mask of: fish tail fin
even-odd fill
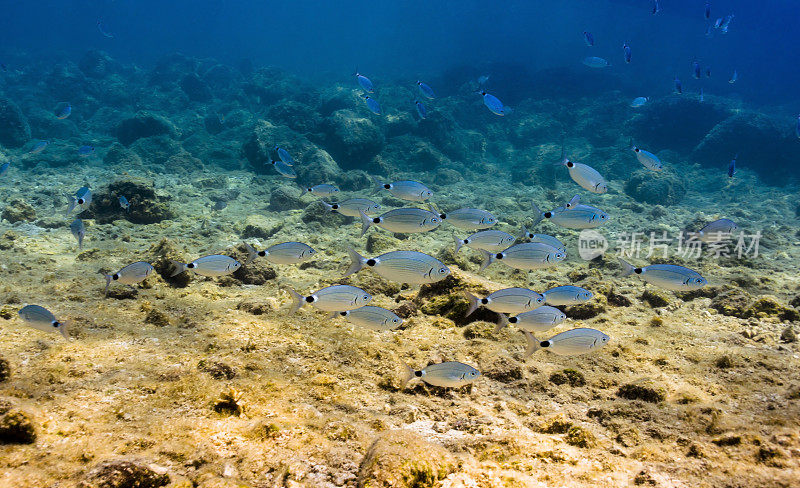
[[[334,311],[329,313],[326,318],[330,320],[335,318],[339,313]]]
[[[360,216],[362,224],[361,233],[362,238],[368,230],[373,224],[373,221],[364,213],[363,209],[359,209]]]
[[[540,341],[534,337],[531,333],[527,331],[523,331],[527,341],[527,346],[524,355],[525,360],[541,348]]]
[[[464,291],[464,295],[469,302],[469,308],[465,316],[465,317],[470,315],[477,310],[478,306],[478,298],[470,292]]]
[[[540,222],[544,218],[544,214],[540,209],[535,203],[536,202],[531,202],[531,206],[534,213],[535,214],[534,219],[532,226],[534,226]]]
[[[415,375],[415,370],[403,361],[403,373],[401,379],[401,383],[400,390],[404,390],[408,383]]]
[[[530,233],[524,224],[521,227],[520,233],[518,234],[517,238],[520,239],[527,238]]]
[[[75,197],[71,196],[69,197],[70,201],[69,204],[65,213],[65,216],[69,216],[70,213],[74,210],[77,205],[77,200]]]
[[[101,271],[100,273],[104,278],[106,282],[105,290],[104,292],[107,297],[108,294],[108,290],[110,286],[112,279],[112,275],[106,274]]]
[[[623,259],[618,257],[618,260],[623,269],[621,274],[619,275],[622,277],[628,276],[634,273],[635,267]]]
[[[333,205],[328,203],[323,200],[319,200],[327,209],[328,211],[332,212],[334,211],[333,206]]]
[[[383,189],[383,183],[380,182],[377,178],[373,176],[372,178],[373,182],[373,187],[370,194],[373,195],[377,193],[381,190]]]
[[[170,276],[170,278],[178,275],[185,271],[187,269],[185,264],[175,260],[170,260],[170,261],[175,268],[175,270]]]
[[[366,265],[367,259],[362,256],[356,251],[352,247],[348,247],[348,252],[351,260],[351,264],[343,278],[351,275],[356,273],[362,269]]]
[[[488,266],[494,262],[494,255],[485,250],[481,250],[482,254],[483,254],[483,258],[479,271],[480,272],[484,271]]]
[[[455,247],[453,253],[454,258],[456,256],[463,245],[464,241],[456,236],[454,234],[453,236]]]
[[[303,305],[304,301],[304,297],[298,293],[293,289],[289,287],[287,290],[289,292],[292,299],[292,305],[289,313],[290,315],[296,313]]]
[[[493,332],[497,333],[501,330],[509,325],[509,321],[505,314],[501,313],[499,315],[498,313],[498,318],[496,326]]]
[[[245,241],[243,243],[245,246],[248,254],[246,259],[244,263],[244,267],[248,265],[255,260],[258,255],[258,254],[255,250],[250,244]]]
[[[70,338],[69,334],[70,322],[66,321],[60,323],[59,331],[63,337],[67,340],[71,339]]]

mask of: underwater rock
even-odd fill
[[[272,105],[279,100],[286,99],[302,100],[308,97],[308,93],[314,93],[314,88],[308,86],[305,81],[277,67],[265,67],[257,70],[250,78],[250,80],[242,84],[242,89],[246,95],[258,98],[257,102],[261,105]]]
[[[200,77],[193,73],[189,73],[182,77],[179,84],[181,89],[191,101],[204,102],[212,100],[213,96],[209,87]]]
[[[696,146],[691,155],[693,160],[710,167],[719,167],[721,155],[723,163],[731,160],[734,151],[742,161],[748,161],[748,167],[756,171],[763,180],[769,184],[785,184],[789,177],[796,175],[796,160],[791,152],[783,149],[794,142],[794,137],[787,134],[784,126],[771,117],[756,112],[740,111],[717,124]]]
[[[258,214],[252,214],[254,215],[249,215],[245,218],[242,233],[242,238],[252,238],[267,239],[271,238],[284,227],[284,221],[274,219]]]
[[[776,317],[782,320],[789,321],[800,321],[800,312],[779,302],[777,298],[769,295],[765,295],[756,299],[744,312],[747,317],[765,318],[770,317]]]
[[[648,381],[641,381],[643,382],[626,384],[620,386],[617,392],[618,397],[630,400],[640,400],[651,403],[658,403],[664,401],[666,398],[666,391],[661,387],[655,385]]]
[[[175,137],[177,131],[172,123],[163,117],[146,111],[140,111],[135,116],[123,120],[118,126],[116,130],[116,136],[123,145],[129,146],[139,139],[160,135],[165,135],[171,137]]]
[[[523,367],[519,362],[508,356],[499,356],[494,358],[489,365],[484,368],[482,372],[484,376],[502,383],[509,383],[523,379]]]
[[[204,127],[208,133],[212,135],[216,135],[223,131],[225,127],[220,119],[220,115],[212,113],[205,116],[203,120]]]
[[[251,285],[263,285],[268,281],[276,278],[277,274],[275,270],[267,264],[267,260],[257,258],[246,266],[242,266],[229,276],[222,277],[218,281],[219,286],[234,286],[242,284]],[[244,243],[241,243],[232,248],[227,248],[222,254],[232,257],[241,263],[245,263],[248,258],[248,249]]]
[[[115,60],[106,52],[98,50],[90,50],[83,55],[78,64],[81,71],[88,77],[98,79],[106,78],[113,74],[119,74],[123,72],[123,68],[121,64]]]
[[[798,337],[797,333],[792,326],[786,326],[782,331],[780,336],[780,340],[785,343],[795,343],[798,341]],[[0,357],[0,381],[2,381],[2,360]]]
[[[568,384],[573,387],[585,386],[586,382],[584,375],[579,371],[572,369],[564,369],[564,370],[552,373],[549,378],[550,382],[556,385]]]
[[[219,380],[229,380],[234,378],[237,374],[236,370],[232,367],[220,361],[210,361],[202,358],[197,365],[198,370],[208,374],[213,378]]]
[[[295,101],[285,101],[287,102],[273,105],[268,109],[268,115],[270,119],[287,126],[294,131],[304,134],[310,134],[318,132],[323,121],[322,116],[312,107],[306,104]]]
[[[27,119],[18,106],[13,102],[6,98],[0,98],[0,144],[7,147],[14,148],[21,147],[31,139],[31,129]]]
[[[368,235],[366,245],[365,247],[369,254],[375,256],[396,249],[401,240],[381,232],[373,232]]]
[[[640,298],[652,307],[664,307],[670,304],[669,296],[666,293],[660,290],[656,290],[651,288],[647,288],[642,294]]]
[[[179,142],[165,135],[147,137],[136,140],[130,147],[146,164],[150,170],[155,170],[159,172],[165,172],[166,163],[171,157],[184,152]],[[184,161],[176,161],[171,163],[173,167],[180,167]],[[157,165],[164,165],[160,170]]]
[[[563,134],[565,129],[562,123],[545,112],[539,112],[539,113],[521,118],[517,122],[510,134],[516,145],[523,148],[537,145],[544,141],[558,140]],[[595,118],[591,118],[593,123],[595,123]]]
[[[324,227],[337,228],[349,222],[353,222],[353,219],[335,212],[330,211],[320,200],[316,200],[306,206],[301,216],[301,220],[307,224],[314,222],[319,224]]]
[[[439,485],[439,482],[456,469],[457,463],[451,454],[441,446],[430,443],[408,430],[394,430],[381,434],[368,449],[359,467],[357,482],[358,488],[396,488],[400,487],[433,488]]]
[[[280,186],[272,190],[270,197],[269,209],[273,211],[279,212],[288,210],[304,208],[307,205],[301,200],[302,192],[298,187]]]
[[[171,325],[171,319],[170,315],[163,311],[159,309],[155,308],[150,308],[146,313],[144,318],[144,322],[154,325],[157,327],[166,327]],[[181,273],[184,274],[189,274],[187,273]]]
[[[567,432],[564,439],[567,444],[578,447],[585,448],[594,447],[597,443],[596,437],[588,430],[579,426],[572,426]]]
[[[6,205],[0,215],[0,217],[10,223],[14,223],[22,221],[32,222],[36,220],[36,213],[34,208],[27,203],[19,199],[11,199]]]
[[[440,166],[444,166],[451,163],[450,159],[429,143],[414,136],[401,136],[390,139],[381,153],[381,158],[389,163],[391,171],[432,171]]]
[[[233,68],[223,64],[215,64],[206,70],[202,75],[202,80],[211,88],[217,90],[223,90],[233,87],[240,78],[240,73]]]
[[[118,165],[125,168],[128,172],[142,167],[143,162],[137,153],[117,142],[114,142],[108,149],[103,159],[103,163],[108,166],[114,165]]]
[[[515,180],[526,186],[539,186],[543,188],[549,189],[556,188],[557,182],[558,168],[552,164],[548,164],[548,162],[555,162],[559,159],[561,152],[560,146],[556,144],[542,144],[534,147],[519,154],[511,164],[516,176]]]
[[[32,418],[25,412],[13,406],[10,401],[0,399],[0,445],[5,444],[30,444],[35,442],[37,437],[36,432]]]
[[[736,287],[730,287],[719,292],[711,299],[711,307],[723,315],[741,318],[762,318],[775,317],[787,321],[800,321],[800,312],[792,307],[783,304],[774,296],[766,295],[756,298],[740,288]]]
[[[11,376],[11,366],[8,360],[0,356],[0,382],[8,380]]]
[[[119,459],[104,462],[88,473],[85,479],[78,484],[78,488],[160,488],[171,482],[169,476],[155,471],[142,462],[129,459]]]
[[[152,85],[157,85],[163,88],[167,88],[176,83],[187,73],[194,73],[197,69],[198,64],[197,60],[188,57],[182,54],[174,53],[160,59],[148,75],[148,83]]]
[[[732,108],[713,103],[699,103],[696,99],[679,96],[669,96],[652,100],[639,110],[628,122],[626,132],[631,135],[635,144],[656,149],[663,148],[671,148],[683,153],[689,153],[700,143],[709,131],[729,116]],[[725,151],[716,155],[725,154],[734,146],[727,146]]]
[[[243,393],[232,387],[224,389],[212,406],[212,410],[220,414],[228,416],[240,416],[244,413],[246,406],[243,397]]]
[[[166,283],[172,286],[183,288],[187,286],[191,280],[190,273],[180,273],[172,278],[171,274],[175,270],[172,260],[184,263],[186,262],[184,255],[180,252],[170,239],[163,238],[158,243],[151,246],[147,253],[147,261],[151,263],[156,271]]]
[[[598,294],[592,300],[576,305],[566,307],[564,312],[569,317],[575,319],[583,320],[595,317],[607,311],[607,299],[604,295]]]
[[[170,197],[157,195],[152,182],[138,177],[114,182],[94,193],[93,205],[86,211],[87,217],[96,219],[98,224],[109,223],[119,219],[124,219],[136,224],[152,224],[176,217],[168,202]],[[119,196],[125,196],[130,204],[129,211],[125,211],[119,204]]]
[[[624,189],[625,193],[638,202],[642,202],[666,206],[678,204],[682,200],[685,195],[686,191],[685,185],[676,176],[666,173],[657,173],[641,170],[637,170],[626,183]]]
[[[193,156],[189,152],[181,151],[172,155],[164,161],[164,169],[166,173],[187,174],[205,169],[201,160]]]
[[[385,142],[382,132],[369,118],[362,117],[350,110],[344,110],[336,111],[324,121],[323,126],[325,133],[325,148],[335,159],[342,169],[363,169],[364,165],[381,151]]]
[[[55,65],[50,73],[44,78],[45,86],[56,100],[75,100],[83,97],[88,87],[88,81],[83,73],[74,62],[70,62],[60,63]]]

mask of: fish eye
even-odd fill
[[[443,274],[447,272],[447,268],[441,267],[443,268],[440,268],[439,272]]]
[[[364,295],[363,294],[362,299],[366,301],[369,300],[370,297],[368,295]]]

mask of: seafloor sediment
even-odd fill
[[[763,169],[774,148],[759,152],[750,145],[790,139],[773,119],[730,99],[664,97],[637,111],[620,92],[605,91],[583,99],[573,93],[517,94],[514,113],[501,119],[485,111],[468,76],[440,75],[426,121],[412,116],[415,83],[374,79],[386,116],[369,114],[354,81],[314,85],[272,68],[253,71],[175,55],[149,70],[123,65],[94,51],[79,61],[16,70],[2,80],[1,158],[13,163],[0,182],[3,220],[0,224],[0,486],[5,487],[454,487],[795,486],[800,466],[799,241],[797,186],[772,186],[792,171]],[[410,179],[426,182],[445,211],[467,206],[489,209],[512,234],[533,220],[530,202],[550,210],[577,194],[612,217],[602,229],[612,247],[606,255],[586,262],[577,253],[578,233],[544,221],[532,229],[560,237],[568,246],[568,259],[554,268],[522,273],[498,263],[479,273],[480,254],[465,247],[454,258],[452,236],[469,234],[447,224],[425,234],[393,235],[376,227],[360,238],[360,223],[327,211],[297,186],[332,182],[344,190],[336,199],[370,195],[373,174],[387,180]],[[544,335],[582,326],[600,329],[612,338],[608,346],[587,356],[561,357],[544,350],[524,359],[525,339],[513,326],[494,333],[495,314],[484,310],[466,318],[465,290],[479,295],[512,285],[541,290],[574,283],[595,292],[591,303],[564,309],[570,319]],[[373,294],[373,304],[397,310],[406,320],[400,329],[386,333],[364,330],[310,308],[289,316],[287,286],[305,294],[332,283],[352,283]],[[677,235],[720,217],[733,218],[746,235],[761,234],[759,255],[716,257],[646,256],[650,233]],[[289,239],[307,242],[319,253],[302,266],[270,266],[262,259],[226,278],[169,277],[168,262],[220,252],[243,258],[242,240],[260,249]],[[432,286],[401,287],[368,270],[343,280],[349,244],[368,257],[396,249],[425,251],[450,265],[453,276]],[[620,278],[614,246],[633,231],[646,236],[636,264],[671,262],[699,270],[710,283],[700,291],[676,294],[646,285],[637,277]],[[403,362],[417,368],[450,359],[475,365],[484,375],[471,386],[447,391],[415,381],[400,389]],[[610,182],[608,194],[585,193],[557,166],[562,140],[570,157],[598,168]],[[70,324],[71,341],[24,326],[16,313],[26,302],[44,305]],[[157,271],[136,289],[114,284],[107,298],[99,270],[114,271],[138,259],[154,263]],[[86,183],[94,189],[94,203],[82,214],[87,234],[82,251],[68,229],[67,196]],[[296,157],[297,183],[283,178],[265,163],[278,143]],[[628,148],[630,137],[659,155],[666,166],[661,174],[646,173]],[[725,173],[727,151],[739,140],[740,170],[732,180]],[[50,108],[67,99],[74,106],[71,117],[57,121]],[[386,209],[408,205],[384,192],[372,197]],[[87,143],[98,148],[90,158],[79,158],[76,148]],[[29,154],[34,139],[51,141],[43,153]],[[133,203],[128,214],[115,201],[121,192]]]

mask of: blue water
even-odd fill
[[[620,77],[619,85],[650,95],[670,92],[674,75],[682,76],[685,90],[698,90],[699,84],[690,79],[691,62],[695,57],[714,68],[712,80],[702,80],[707,92],[736,96],[766,104],[800,104],[796,20],[800,15],[800,4],[786,0],[765,2],[712,0],[711,21],[735,13],[729,33],[705,38],[704,0],[661,0],[662,12],[653,16],[650,0],[588,1],[511,1],[495,7],[484,1],[329,2],[325,1],[276,2],[268,1],[42,1],[33,6],[30,2],[5,0],[0,18],[0,56],[9,67],[53,60],[59,56],[76,56],[89,49],[102,49],[121,61],[147,66],[168,53],[177,51],[195,57],[212,57],[232,65],[246,57],[258,65],[274,65],[305,76],[344,77],[357,67],[379,78],[408,77],[436,74],[456,65],[483,66],[493,63],[512,63],[530,71],[551,67],[572,67],[588,53],[581,34],[585,29],[593,33],[597,42],[591,54],[608,58],[615,66],[613,74]],[[626,42],[632,46],[634,64],[628,68],[623,62],[621,45]],[[95,26],[100,18],[115,39],[103,38]],[[735,68],[741,77],[736,86],[728,86],[727,80]]]

